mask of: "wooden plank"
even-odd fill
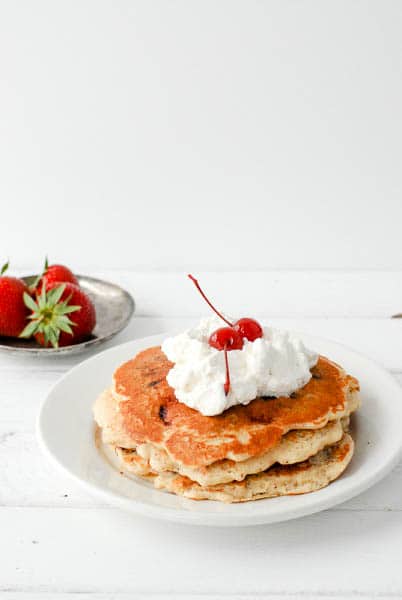
[[[250,314],[258,316],[361,317],[388,317],[402,311],[402,271],[322,270],[300,270],[296,271],[270,270],[216,272],[208,271],[195,273],[212,300],[228,314],[237,315]],[[135,297],[137,305],[137,314],[143,316],[201,316],[208,313],[208,308],[186,277],[186,272],[104,271],[97,275],[113,280],[127,288]]]
[[[67,369],[74,366],[95,353],[95,352],[67,358],[35,359],[25,359],[0,353],[0,368],[1,386],[0,393],[1,411],[0,430],[8,429],[15,424],[22,429],[31,429],[40,403],[50,388]],[[372,319],[272,319],[272,325],[291,329],[325,337],[347,345],[382,363],[396,374],[402,373],[402,347],[401,322]],[[155,319],[141,318],[134,319],[129,329],[112,343],[117,343],[159,332],[179,330],[190,325],[193,319]]]
[[[51,388],[64,371],[55,370],[45,371],[38,365],[27,368],[14,364],[7,368],[2,361],[3,370],[0,367],[1,379],[0,402],[1,409],[0,430],[0,435],[6,433],[13,433],[16,431],[33,430],[38,410],[41,402]]]
[[[2,466],[0,470],[0,506],[10,506],[61,507],[82,508],[94,506],[99,507],[106,507],[107,503],[95,496],[93,497],[77,483],[52,465],[43,455],[39,447],[34,432],[9,432],[0,433],[0,462]],[[369,490],[339,507],[339,510],[379,510],[402,511],[402,461],[387,478]]]
[[[302,317],[375,317],[388,318],[395,313],[402,312],[402,270],[235,270],[222,272],[209,270],[195,272],[210,298],[229,315],[240,315]],[[110,270],[91,272],[92,276],[110,280],[125,287],[135,297],[137,316],[192,316],[197,317],[208,314],[209,309],[186,276],[187,272],[180,269],[168,271]]]
[[[103,507],[107,506],[104,501],[90,495],[78,484],[59,471],[45,459],[38,446],[34,430],[34,422],[19,425],[16,423],[8,424],[0,421],[0,463],[2,467],[0,471],[0,506],[14,506],[63,507],[82,508],[94,506]],[[402,511],[402,462],[387,478],[369,490],[337,508],[336,510]],[[402,383],[402,375],[398,378]]]
[[[0,512],[0,525],[3,547],[8,550],[2,554],[1,588],[10,591],[34,590],[38,592],[76,592],[182,594],[282,594],[325,595],[357,593],[374,596],[378,594],[397,596],[402,593],[402,572],[400,568],[402,525],[400,513],[384,512],[327,512],[290,522],[268,526],[241,529],[201,528],[181,526],[135,517],[114,509],[24,509],[2,508]]]
[[[57,506],[61,507],[92,506],[106,506],[103,502],[94,499],[78,484],[53,466],[40,450],[34,433],[18,432],[0,434],[0,506]]]
[[[43,592],[39,593],[28,591],[18,592],[0,591],[0,598],[3,600],[46,600],[50,597],[53,600],[121,600],[189,600],[261,600],[261,594],[229,594],[225,593],[219,594],[185,594],[184,597],[181,593],[165,594],[121,592],[104,593],[92,592],[87,593],[77,592]],[[267,600],[279,600],[299,598],[311,600],[328,600],[328,598],[336,600],[373,600],[373,595],[369,594],[363,594],[359,592],[350,592],[345,594],[331,593],[328,597],[328,594],[312,594],[309,592],[299,591],[296,597],[294,593],[281,592],[280,594],[274,593],[264,592],[263,598]],[[381,593],[374,596],[382,600],[395,600],[396,596]]]
[[[279,327],[327,338],[346,345],[368,356],[391,370],[402,372],[402,320],[397,320],[374,318],[357,319],[341,318],[290,318],[265,316],[261,321],[275,327]],[[25,378],[30,372],[39,378],[41,372],[54,372],[58,375],[96,353],[113,346],[133,339],[165,332],[177,332],[198,322],[196,317],[135,317],[124,332],[102,346],[86,352],[77,356],[44,358],[32,357],[26,358],[0,352],[0,376],[3,385],[4,371],[10,374],[14,381],[13,392],[18,394]],[[51,382],[51,376],[45,373],[45,386]],[[5,396],[5,391],[3,387],[0,391],[0,397]],[[24,373],[23,377],[11,373]]]

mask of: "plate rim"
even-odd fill
[[[39,444],[44,453],[57,468],[76,481],[90,493],[102,498],[111,506],[116,506],[131,513],[188,525],[230,527],[265,525],[286,521],[317,513],[340,504],[360,494],[374,485],[389,474],[402,458],[402,437],[399,443],[399,447],[395,446],[386,463],[379,466],[366,476],[363,481],[359,481],[342,491],[338,491],[335,497],[320,498],[314,502],[315,493],[303,494],[303,498],[313,498],[312,502],[291,509],[287,508],[282,512],[276,509],[275,514],[261,513],[242,515],[194,511],[188,511],[174,507],[166,507],[138,499],[125,497],[96,483],[81,477],[64,465],[52,451],[47,444],[42,424],[44,412],[52,395],[71,375],[84,368],[91,361],[96,362],[102,356],[131,347],[133,343],[160,343],[161,339],[170,336],[170,331],[158,334],[137,338],[109,348],[88,358],[71,368],[58,379],[48,392],[40,406],[36,423],[36,431]],[[347,352],[353,354],[372,365],[390,380],[399,390],[402,395],[402,388],[397,379],[383,366],[364,354],[346,345],[321,336],[310,335],[306,332],[291,331],[297,335],[337,346]],[[158,493],[167,494],[162,490],[154,490]],[[271,499],[263,499],[258,502],[267,502]],[[189,502],[199,502],[195,500],[185,499]]]

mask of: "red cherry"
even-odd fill
[[[255,320],[251,318],[241,318],[233,324],[234,329],[240,334],[242,338],[245,338],[251,342],[259,338],[263,337],[263,330],[260,324]]]
[[[236,330],[231,327],[226,327],[218,329],[212,333],[209,339],[209,345],[221,351],[224,351],[226,375],[226,379],[224,385],[224,391],[226,396],[228,395],[230,388],[230,376],[228,360],[228,351],[233,350],[240,350],[243,346],[243,339]]]
[[[227,320],[211,303],[201,288],[196,278],[195,279],[191,274],[187,275],[194,284],[206,302],[212,309],[230,328],[234,328],[242,337],[250,341],[263,337],[263,330],[260,324],[256,320],[249,318],[242,318],[238,320],[234,324]],[[223,349],[222,347],[217,349]]]
[[[235,350],[241,350],[244,344],[243,339],[245,338],[250,341],[263,337],[263,330],[260,324],[252,318],[245,318],[239,319],[234,325],[229,321],[216,309],[205,295],[198,282],[191,274],[187,275],[194,284],[204,299],[211,308],[228,326],[218,329],[212,333],[209,339],[209,345],[220,351],[224,351],[225,356],[226,378],[224,386],[225,395],[229,394],[230,386],[230,377],[228,359],[228,351]]]
[[[209,345],[221,351],[225,349],[229,351],[232,350],[239,350],[243,348],[243,341],[242,337],[234,328],[230,327],[224,327],[218,329],[212,333],[209,339]]]

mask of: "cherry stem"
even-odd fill
[[[226,396],[228,395],[230,388],[230,376],[228,359],[228,355],[227,344],[225,344],[224,349],[225,364],[226,372],[226,380],[224,384],[224,391]]]
[[[190,274],[188,274],[189,279],[192,281],[200,293],[201,295],[210,307],[225,323],[231,327],[233,327],[233,323],[229,322],[212,304],[206,296],[202,290],[196,278],[195,278]]]

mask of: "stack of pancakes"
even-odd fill
[[[238,405],[217,416],[208,417],[178,401],[165,376],[173,366],[158,346],[145,350],[116,370],[112,387],[101,394],[94,406],[95,419],[101,431],[103,443],[114,451],[122,471],[152,480],[156,488],[163,489],[189,498],[239,502],[283,495],[300,494],[320,489],[338,477],[350,462],[354,448],[353,440],[347,431],[350,414],[359,407],[359,385],[357,380],[327,358],[320,357],[307,384],[289,397],[258,397],[246,406]]]

